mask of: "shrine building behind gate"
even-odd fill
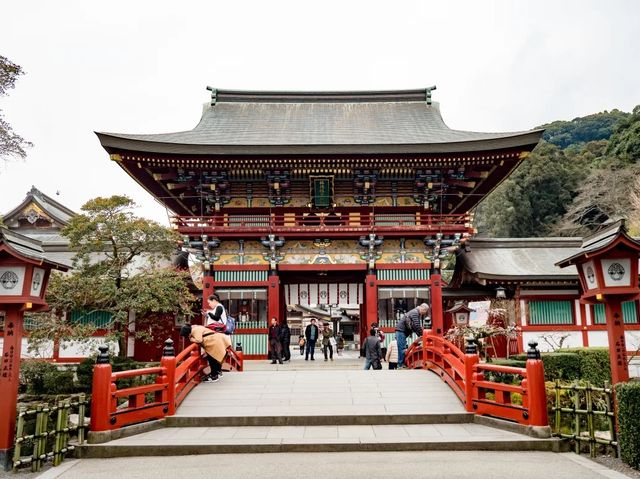
[[[216,290],[239,323],[234,340],[242,342],[246,357],[263,357],[267,352],[267,320],[272,317],[283,319],[290,310],[332,319],[348,340],[357,345],[375,321],[388,331],[387,342],[392,339],[396,321],[403,312],[424,301],[431,304],[433,329],[443,332],[441,263],[474,233],[470,211],[516,167],[538,143],[543,130],[509,133],[477,133],[450,129],[443,123],[438,104],[431,100],[431,89],[398,91],[341,92],[254,92],[211,89],[212,95],[197,126],[193,130],[162,134],[96,134],[112,159],[174,214],[174,225],[184,237],[184,247],[190,254],[190,265],[205,297]]]

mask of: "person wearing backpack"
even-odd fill
[[[407,337],[411,336],[415,331],[419,338],[422,334],[423,330],[421,322],[423,317],[427,315],[429,311],[429,307],[425,302],[415,308],[407,312],[398,322],[395,329],[398,349],[398,370],[404,367],[405,354],[407,347]]]
[[[235,319],[228,315],[227,311],[221,303],[219,297],[215,292],[208,297],[209,310],[206,311],[205,320],[205,326],[215,331],[224,333],[228,335],[232,334],[235,329]]]

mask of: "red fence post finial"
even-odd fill
[[[91,431],[105,431],[113,428],[110,422],[111,404],[111,384],[112,368],[109,361],[108,346],[100,346],[98,355],[93,373],[91,408]]]
[[[531,340],[528,344],[530,348],[527,352],[526,370],[527,372],[527,383],[529,399],[529,425],[534,426],[548,426],[547,404],[543,362],[541,358],[540,351],[536,348],[538,343]]]
[[[466,339],[467,342],[465,350],[464,363],[464,381],[465,403],[465,409],[469,412],[473,412],[473,383],[474,367],[479,361],[479,356],[477,350],[477,346],[473,338],[471,339]]]
[[[171,416],[175,414],[176,410],[176,386],[175,382],[176,372],[176,361],[174,345],[173,341],[171,339],[167,339],[164,344],[163,354],[161,360],[161,367],[165,368],[164,381],[165,379],[167,387],[166,392],[166,399],[168,406],[167,415]]]

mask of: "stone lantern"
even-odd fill
[[[51,269],[68,270],[66,266],[47,260],[39,242],[4,228],[0,228],[0,310],[4,317],[4,332],[2,354],[0,366],[0,436],[0,464],[6,467],[10,461],[9,450],[13,447],[18,389],[24,313],[46,310],[45,293]]]
[[[629,377],[626,355],[626,346],[622,307],[622,302],[635,300],[639,297],[638,278],[638,259],[640,251],[640,243],[628,236],[623,219],[598,233],[583,239],[583,243],[578,253],[557,263],[556,266],[565,267],[573,264],[577,268],[582,288],[581,302],[588,304],[604,303],[613,384],[628,381]]]

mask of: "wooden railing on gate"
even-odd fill
[[[91,407],[91,432],[114,430],[126,426],[174,415],[178,406],[182,403],[188,394],[200,381],[203,369],[208,366],[198,344],[192,344],[175,357],[173,341],[168,339],[165,344],[160,366],[126,371],[113,372],[110,364],[106,346],[101,346],[94,370]],[[225,361],[233,371],[243,371],[243,356],[241,351],[236,351],[229,347]],[[152,383],[118,389],[117,380],[147,377],[156,376]]]
[[[535,342],[530,343],[526,368],[520,368],[480,363],[474,344],[469,345],[464,353],[455,345],[442,337],[425,330],[422,337],[417,339],[408,349],[406,355],[406,363],[411,368],[420,368],[434,371],[448,384],[464,405],[467,411],[517,422],[524,425],[535,426],[548,426],[543,364]],[[521,378],[519,384],[508,384],[485,379],[485,373],[495,373],[511,375]],[[516,393],[521,399],[521,405],[514,401]]]

